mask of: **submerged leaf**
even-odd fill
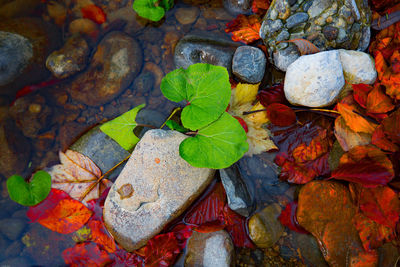
[[[171,266],[181,251],[179,246],[178,241],[174,233],[170,232],[171,233],[161,234],[156,236],[149,240],[144,248],[144,256],[145,266],[152,267],[166,266]]]
[[[266,107],[271,104],[273,103],[277,103],[286,104],[287,102],[284,92],[283,88],[283,84],[278,84],[270,87],[261,89],[258,94],[257,98],[264,107]]]
[[[84,6],[81,10],[81,11],[83,18],[87,18],[97,23],[98,24],[104,24],[102,23],[106,22],[106,15],[103,10],[99,7],[93,4],[89,4],[91,5]]]
[[[120,145],[126,150],[131,150],[136,144],[140,139],[135,135],[133,131],[137,125],[135,120],[138,112],[146,105],[142,104],[125,113],[114,119],[108,122],[107,122],[100,126],[100,130],[110,137]]]
[[[298,203],[296,202],[291,202],[286,205],[286,206],[284,210],[283,210],[278,218],[283,225],[287,227],[291,230],[301,233],[308,233],[304,228],[300,226],[297,220],[296,216]]]
[[[224,112],[219,119],[198,131],[196,136],[184,140],[180,145],[179,149],[181,157],[195,167],[205,167],[219,169],[228,167],[241,158],[248,151],[248,144],[246,141],[246,134],[244,130],[237,120],[232,117],[228,113]]]
[[[27,206],[32,206],[36,205],[45,199],[49,195],[51,188],[51,177],[47,172],[43,171],[39,171],[34,174],[29,183],[26,182],[22,177],[18,175],[14,175],[8,178],[6,183],[8,192],[11,199],[16,202],[22,205]]]
[[[266,107],[267,111],[267,116],[270,121],[275,125],[284,127],[285,126],[289,126],[295,123],[296,121],[296,115],[294,111],[289,107],[285,105],[278,103],[272,103]]]
[[[190,66],[186,69],[180,68],[169,73],[162,79],[161,86],[161,90],[165,97],[172,101],[177,102],[184,100],[188,101],[188,105],[183,110],[181,116],[182,125],[186,128],[194,131],[206,126],[220,117],[228,106],[231,94],[231,87],[229,81],[229,76],[226,68],[219,66],[215,66],[210,64],[198,63]]]
[[[64,250],[62,255],[66,265],[73,267],[86,266],[105,266],[112,262],[112,261],[108,254],[104,250],[100,250],[97,244],[91,242],[87,243],[76,244],[74,247]]]
[[[261,26],[261,20],[259,16],[255,15],[246,16],[240,13],[237,18],[226,24],[225,32],[232,33],[232,41],[240,41],[246,44],[248,44],[260,39],[259,33]]]

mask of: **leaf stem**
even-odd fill
[[[154,129],[158,128],[152,125],[144,124],[137,124],[136,127],[138,126],[141,127],[146,127]]]
[[[241,113],[244,115],[247,115],[259,112],[266,111],[266,109],[260,109],[262,110],[257,110],[245,112]]]
[[[160,127],[159,129],[161,129],[165,126],[166,122],[174,116],[177,112],[181,110],[181,109],[182,108],[178,107],[174,109],[169,116],[165,121]]]
[[[79,201],[81,201],[93,190],[96,185],[100,182],[109,174],[126,161],[130,158],[131,154],[130,154],[121,161],[114,166],[101,176],[92,184],[88,188],[82,195],[79,199]]]

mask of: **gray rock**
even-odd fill
[[[48,56],[46,62],[46,66],[52,73],[56,78],[62,79],[70,76],[82,70],[86,67],[90,51],[89,47],[85,39],[79,35],[77,35],[69,38],[61,49],[53,52]]]
[[[17,257],[15,258],[7,259],[7,260],[0,262],[0,266],[3,267],[27,267],[32,266],[32,263],[26,258],[21,257]]]
[[[290,36],[290,33],[286,30],[282,30],[278,35],[276,38],[276,41],[279,42],[281,41],[288,40]]]
[[[282,29],[283,25],[282,21],[278,19],[279,20],[267,20],[263,21],[262,25],[260,29],[260,35],[262,38],[266,36],[268,35],[266,34],[272,34]]]
[[[340,59],[339,53],[336,49],[335,51],[326,51],[311,55],[302,56],[289,66],[287,70],[284,86],[284,90],[286,98],[292,105],[301,105],[309,107],[322,107],[331,105],[335,102],[345,83],[342,66]]]
[[[20,237],[26,226],[26,224],[24,220],[13,218],[8,218],[0,220],[0,232],[9,239],[11,240],[15,240]]]
[[[309,17],[307,13],[301,12],[299,12],[289,17],[286,21],[286,27],[289,29],[294,27],[298,25],[303,22],[307,21]]]
[[[70,149],[78,152],[83,154],[91,159],[100,169],[102,173],[106,172],[129,155],[129,152],[124,149],[117,143],[99,129],[100,125],[95,127],[89,131],[77,140],[70,148]],[[123,168],[124,164],[112,172],[110,179],[112,180],[116,178]]]
[[[251,83],[259,83],[262,79],[264,75],[265,71],[266,63],[266,57],[261,49],[249,46],[242,46],[238,47],[233,57],[232,66],[232,71],[234,75],[246,82]]]
[[[252,1],[250,0],[224,0],[223,3],[225,9],[230,13],[235,16],[239,14],[246,14],[250,13]]]
[[[128,251],[132,251],[142,246],[152,237],[162,230],[164,226],[177,217],[198,197],[211,181],[214,175],[214,170],[203,168],[196,168],[190,165],[179,156],[179,145],[187,136],[175,131],[149,130],[143,137],[136,147],[125,167],[113,185],[107,197],[104,208],[103,217],[107,228],[121,246]]]
[[[283,71],[286,71],[290,64],[292,64],[300,55],[299,51],[298,50],[295,45],[291,44],[289,44],[286,49],[282,50],[280,49],[275,52],[274,52],[273,56],[274,64],[277,68]]]
[[[176,69],[181,67],[186,68],[195,63],[207,63],[220,66],[227,68],[229,73],[231,73],[231,67],[233,55],[236,49],[241,44],[239,44],[218,36],[201,33],[196,34],[191,34],[187,35],[180,40],[175,47],[174,60]]]
[[[0,86],[5,85],[13,81],[15,78],[19,76],[26,67],[33,56],[33,47],[28,39],[20,35],[7,32],[0,31]]]
[[[195,267],[199,266],[210,267],[227,267],[234,266],[235,262],[234,258],[234,248],[233,243],[229,235],[226,231],[223,230],[215,232],[205,233],[194,232],[188,242],[186,255],[185,256],[185,267]]]
[[[332,5],[333,1],[331,0],[324,0],[320,1],[314,1],[307,11],[311,19],[321,14],[322,12],[323,11]]]
[[[357,51],[340,49],[339,52],[340,58],[342,65],[345,79],[348,83],[353,84],[361,84],[359,83],[368,84],[373,84],[377,77],[377,72],[376,72],[374,59],[368,54],[363,52]]]
[[[358,45],[357,50],[362,51],[366,51],[370,43],[371,35],[371,31],[369,27],[364,27],[362,30],[362,36],[360,40],[359,47]]]
[[[235,164],[230,167],[225,169],[221,169],[219,170],[222,183],[227,194],[228,204],[230,208],[239,214],[245,217],[249,216],[253,209],[252,200],[245,183],[236,164]]]
[[[97,47],[96,51],[91,60],[88,68],[85,72],[81,73],[69,84],[65,85],[72,98],[89,106],[97,106],[109,102],[121,93],[125,89],[129,86],[141,69],[143,54],[138,42],[126,34],[119,32],[111,32],[104,37]]]

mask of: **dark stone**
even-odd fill
[[[278,42],[288,40],[290,36],[290,33],[286,30],[282,30],[277,36],[275,40]]]
[[[251,10],[251,6],[252,2],[251,0],[224,0],[223,3],[226,10],[233,15],[244,14],[249,14]]]
[[[6,250],[8,246],[8,242],[5,237],[2,237],[4,236],[0,234],[0,251],[2,251],[2,252]],[[5,257],[6,256],[2,253],[0,253],[0,260],[3,260]]]
[[[225,169],[221,169],[219,170],[222,183],[225,189],[227,196],[228,200],[228,204],[230,208],[238,213],[243,216],[248,217],[251,213],[253,209],[253,202],[249,193],[247,187],[242,178],[239,170],[237,165],[235,164],[230,167]]]
[[[0,266],[3,267],[28,267],[32,266],[32,262],[27,259],[28,258],[21,257],[18,257],[14,258],[8,259],[2,262],[0,262]]]
[[[195,63],[207,63],[220,66],[227,68],[228,72],[231,73],[231,68],[232,58],[235,51],[239,44],[220,36],[207,33],[188,34],[179,41],[175,48],[174,60],[176,69],[181,67],[186,68]]]
[[[121,32],[111,32],[105,36],[99,44],[87,70],[79,75],[69,84],[65,86],[70,93],[72,98],[89,106],[98,106],[107,103],[113,99],[129,86],[139,72],[142,66],[142,51],[137,41],[126,34]]]
[[[297,0],[290,0],[288,1],[290,6],[292,6],[296,4],[297,2]]]
[[[294,245],[300,249],[301,254],[306,262],[307,266],[316,266],[327,267],[328,265],[325,260],[319,248],[319,246],[315,237],[309,234],[302,234],[292,231],[294,241]]]
[[[79,35],[77,35],[69,38],[61,49],[53,52],[50,54],[46,61],[46,66],[52,73],[56,78],[62,79],[70,76],[82,70],[86,67],[89,57],[90,49],[85,39]]]
[[[90,158],[100,169],[104,173],[111,169],[114,166],[128,156],[130,153],[122,148],[121,146],[100,130],[100,126],[96,126],[81,137],[70,147],[70,149],[81,153]],[[110,180],[117,177],[120,172],[125,164],[123,164],[119,167],[109,176]]]
[[[265,72],[266,62],[266,58],[263,51],[258,48],[253,47],[249,46],[240,46],[236,51],[233,57],[232,66],[232,71],[234,75],[235,75],[244,81],[250,83],[257,83],[261,81],[263,77]]]
[[[132,88],[134,93],[138,93],[142,95],[149,93],[152,91],[154,84],[155,78],[153,74],[151,72],[145,71],[146,72],[142,72],[135,80],[133,84],[133,88]]]
[[[8,218],[0,220],[0,232],[9,239],[11,240],[15,240],[20,237],[26,226],[26,224],[24,220],[13,218]]]
[[[16,240],[10,244],[4,251],[4,255],[6,258],[10,258],[18,256],[21,252],[23,248],[23,244],[18,240]]]
[[[142,35],[138,36],[138,39],[145,42],[150,43],[152,44],[157,43],[162,40],[163,40],[163,32],[153,27],[148,27],[143,33]]]
[[[6,95],[14,97],[15,93],[24,86],[40,82],[47,78],[50,74],[45,67],[45,62],[48,55],[53,51],[59,47],[61,40],[59,30],[53,25],[45,22],[38,18],[26,18],[4,19],[0,19],[0,31],[18,35],[27,39],[32,46],[33,56],[29,58],[29,62],[23,64],[18,68],[17,73],[13,70],[14,74],[18,74],[12,79],[8,79],[6,84],[0,82],[0,94]],[[3,73],[3,68],[7,67],[7,71],[11,71],[8,66],[10,64],[18,63],[13,60],[8,61],[9,57],[0,56],[0,73]],[[16,49],[20,49],[23,44],[27,44],[27,41],[22,41]],[[9,44],[10,44],[10,40],[4,40]],[[14,56],[11,52],[9,56]],[[18,59],[19,63],[21,63],[21,59]],[[28,50],[24,49],[25,53]],[[23,58],[27,59],[24,55]]]
[[[64,151],[77,140],[79,136],[86,132],[90,126],[85,124],[81,124],[76,122],[70,122],[61,126],[60,128],[58,137],[62,151]]]
[[[4,120],[0,125],[0,173],[7,177],[8,177],[16,173],[22,174],[26,167],[27,167],[31,152],[31,144],[19,130],[11,120]]]
[[[332,41],[336,39],[338,35],[339,29],[335,27],[331,26],[328,25],[323,28],[323,33],[325,37],[328,41]]]
[[[158,111],[149,109],[143,109],[137,114],[136,121],[139,124],[147,125],[151,125],[157,128],[161,127],[161,126],[165,121],[167,117],[163,114]],[[151,129],[152,128],[147,127],[137,126],[134,131],[140,139],[144,134],[145,132]],[[166,127],[162,128],[166,130]]]
[[[286,27],[289,29],[294,27],[302,23],[307,21],[309,17],[307,13],[301,12],[299,12],[289,17],[286,21]]]

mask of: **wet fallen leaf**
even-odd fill
[[[87,225],[91,230],[91,236],[90,240],[103,247],[106,251],[110,253],[114,253],[116,250],[116,245],[114,240],[110,235],[106,229],[103,222],[98,220],[90,220]]]
[[[267,115],[268,119],[274,124],[278,126],[289,126],[295,123],[296,121],[296,115],[294,111],[289,107],[285,105],[278,103],[272,103],[266,107]]]
[[[279,217],[278,218],[283,225],[287,227],[291,230],[301,233],[308,233],[304,228],[300,226],[297,220],[296,216],[298,203],[297,202],[292,202],[288,203],[282,211]]]
[[[335,128],[334,133],[343,150],[347,151],[357,146],[364,145],[371,143],[371,134],[364,133],[360,132],[359,133],[355,132],[348,127],[344,120],[341,116],[335,119]]]
[[[260,39],[259,33],[261,25],[261,20],[259,16],[255,15],[246,16],[240,13],[237,18],[226,24],[225,32],[232,34],[232,41],[239,41],[248,44]]]
[[[382,121],[383,128],[386,135],[391,141],[395,143],[400,145],[400,109],[398,109],[394,112],[387,118]]]
[[[314,45],[314,44],[309,41],[305,39],[299,38],[295,38],[297,39],[293,39],[286,41],[281,41],[277,42],[277,44],[282,43],[292,43],[296,45],[301,55],[307,55],[314,54],[320,52],[320,49]]]
[[[147,244],[144,249],[144,256],[145,266],[152,267],[167,267],[172,265],[177,257],[181,251],[174,233],[170,232],[170,233],[158,235],[149,240]]]
[[[376,113],[385,113],[390,111],[394,109],[395,106],[392,103],[390,98],[383,92],[382,91],[381,86],[377,85],[372,89],[374,90],[370,91],[368,95],[366,104],[367,112]]]
[[[341,114],[349,128],[356,132],[361,132],[365,133],[372,134],[375,129],[377,125],[372,123],[356,113],[355,112],[356,110],[351,106],[347,104],[343,103],[338,103],[337,106],[339,113]]]
[[[262,15],[265,14],[268,9],[270,5],[270,0],[254,0],[252,4],[252,5],[251,9],[254,13]]]
[[[353,225],[352,221],[357,211],[357,207],[352,203],[350,192],[347,187],[339,183],[331,181],[312,181],[301,188],[299,195],[297,215],[297,219],[301,226],[314,235],[317,240],[325,260],[332,266],[376,266],[378,259],[377,251],[365,252],[359,238],[357,229]]]
[[[72,150],[68,150],[64,153],[59,151],[59,155],[61,164],[50,167],[48,171],[52,178],[52,188],[60,189],[68,193],[73,199],[79,200],[81,197],[92,184],[96,182],[101,175],[101,171],[93,161],[84,155]],[[101,192],[100,184],[97,184],[91,192],[83,199],[83,203],[100,197]]]
[[[373,89],[373,87],[369,85],[365,84],[352,84],[353,91],[353,95],[354,99],[358,104],[364,108],[368,107],[367,106],[367,100],[369,92]]]
[[[81,11],[83,18],[87,18],[97,23],[98,24],[102,24],[107,21],[106,16],[106,15],[103,10],[99,7],[93,4],[85,6],[81,9]]]
[[[384,130],[383,125],[379,125],[375,130],[372,136],[372,141],[370,142],[374,145],[375,145],[383,150],[394,152],[400,149],[399,148],[399,147],[388,139],[385,134]]]
[[[72,267],[85,266],[105,266],[113,261],[105,251],[100,249],[97,244],[91,242],[89,243],[76,244],[74,247],[64,250],[63,255],[64,260],[66,264]]]
[[[283,88],[283,84],[278,84],[270,87],[264,88],[261,89],[258,93],[257,98],[264,107],[266,107],[271,104],[273,103],[277,103],[286,104],[287,102],[284,92]]]

